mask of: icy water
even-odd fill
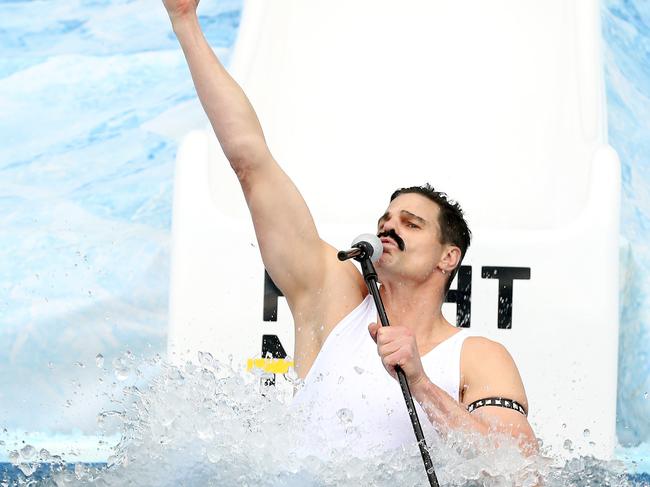
[[[262,397],[257,378],[228,373],[228,365],[209,363],[178,369],[154,357],[164,350],[167,318],[169,242],[173,164],[179,136],[205,123],[184,63],[159,0],[0,0],[0,185],[0,339],[0,458],[11,461],[0,469],[0,485],[402,485],[423,485],[425,481],[417,449],[366,459],[349,458],[343,451],[327,462],[294,454],[308,433],[269,390]],[[650,274],[650,163],[650,1],[603,1],[603,26],[610,137],[621,158],[623,174],[622,234],[627,243],[622,261],[622,304],[618,404],[618,436],[626,448],[621,455],[649,463],[650,418],[650,281],[642,277]],[[621,464],[577,457],[567,463],[556,459],[522,460],[514,450],[477,455],[469,437],[429,441],[441,481],[449,485],[527,485],[542,474],[546,485],[649,485],[648,476],[626,477]],[[238,0],[202,1],[201,19],[210,41],[225,59],[237,33],[241,4]],[[90,447],[50,446],[49,438],[91,437]],[[96,457],[113,456],[103,469],[86,462]]]
[[[27,444],[9,454],[15,470],[5,473],[5,481],[11,478],[11,485],[95,485],[170,486],[181,485],[332,486],[419,486],[427,483],[419,451],[415,443],[401,450],[352,456],[345,446],[325,458],[310,455],[308,445],[319,440],[307,417],[286,407],[286,396],[276,396],[276,387],[264,387],[264,377],[240,373],[205,352],[196,361],[177,368],[157,358],[139,362],[127,356],[99,374],[106,381],[135,379],[131,384],[117,390],[110,398],[114,408],[100,413],[97,418],[99,427],[108,434],[118,429],[121,438],[106,465],[69,464],[69,459]],[[498,449],[494,447],[495,438],[485,439],[471,435],[455,434],[443,437],[424,428],[440,484],[451,486],[504,486],[511,485],[534,486],[542,478],[546,486],[591,485],[644,485],[642,478],[633,479],[627,476],[623,464],[582,457],[562,462],[549,456],[542,446],[542,455],[527,458],[520,455],[516,446],[502,437]],[[341,414],[350,442],[354,442],[355,418]],[[153,378],[145,385],[136,386],[137,378],[150,373]]]

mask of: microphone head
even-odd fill
[[[371,248],[370,257],[371,262],[376,263],[380,258],[383,252],[383,245],[380,239],[376,235],[372,234],[362,234],[355,238],[350,246],[354,247],[361,242],[368,243]]]

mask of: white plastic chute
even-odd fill
[[[575,453],[610,456],[614,448],[618,318],[618,248],[619,170],[617,155],[607,144],[600,45],[599,4],[594,0],[407,1],[367,0],[319,2],[315,0],[247,0],[230,69],[255,106],[273,154],[300,189],[311,210],[323,238],[338,248],[346,248],[353,237],[364,231],[373,232],[394,188],[429,182],[463,203],[475,238],[464,263],[461,304],[444,304],[445,315],[454,323],[458,305],[472,330],[506,344],[523,376],[531,406],[530,419],[538,436],[559,451],[568,438]],[[175,358],[194,357],[199,349],[233,359],[244,367],[263,365],[280,379],[287,361],[263,361],[262,350],[277,358],[294,352],[290,310],[266,280],[248,211],[239,186],[210,129],[189,133],[178,152],[175,184],[169,350]]]

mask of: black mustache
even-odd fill
[[[378,237],[380,238],[385,237],[389,237],[393,239],[396,243],[401,252],[405,250],[405,244],[401,237],[396,233],[394,229],[389,229],[389,230],[382,232],[378,233]]]

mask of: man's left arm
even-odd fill
[[[500,344],[481,337],[469,337],[465,340],[461,362],[461,381],[463,388],[460,404],[428,379],[422,365],[416,343],[415,337],[409,329],[401,326],[381,327],[373,323],[369,329],[378,346],[378,351],[384,365],[390,374],[396,378],[394,367],[399,364],[406,376],[413,397],[422,406],[431,422],[439,431],[460,430],[477,432],[484,435],[494,432],[505,433],[516,439],[524,454],[532,454],[538,450],[537,441],[525,415],[518,411],[497,406],[485,406],[468,413],[467,406],[477,400],[493,397],[500,397],[518,402],[527,410],[528,406],[525,391],[517,368],[512,358],[505,348]]]

